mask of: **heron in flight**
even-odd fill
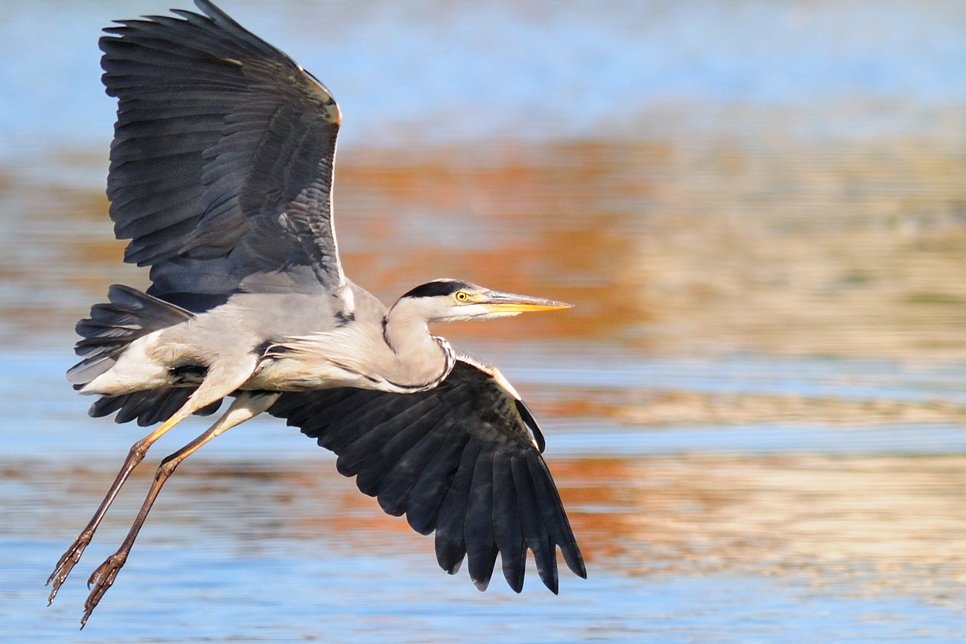
[[[227,396],[234,401],[209,429],[162,461],[140,511],[122,545],[91,574],[82,627],[121,569],[162,485],[184,459],[225,431],[261,413],[282,418],[338,455],[337,468],[392,516],[405,515],[414,531],[434,535],[438,565],[453,575],[466,557],[471,579],[481,591],[487,587],[499,553],[506,582],[516,593],[522,590],[528,550],[532,551],[541,580],[554,594],[558,592],[557,546],[571,571],[586,578],[584,563],[554,482],[543,458],[544,439],[525,402],[497,369],[458,350],[429,329],[434,322],[484,320],[570,306],[556,301],[496,291],[459,280],[441,278],[411,289],[388,308],[344,275],[332,222],[333,165],[341,113],[331,94],[319,81],[283,53],[250,33],[208,0],[194,0],[202,14],[187,11],[118,22],[100,40],[106,92],[119,100],[107,189],[117,238],[129,240],[124,261],[150,267],[151,286],[144,292],[116,284],[77,326],[79,363],[68,371],[68,379],[81,393],[100,396],[89,412],[95,418],[116,412],[116,421],[160,426],[134,444],[94,516],[58,562],[49,579],[51,602],[78,561],[123,484],[155,441],[188,416],[213,414]]]

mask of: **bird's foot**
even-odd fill
[[[128,553],[122,549],[107,558],[93,573],[88,582],[88,587],[92,589],[84,605],[85,612],[81,620],[81,629],[85,626],[89,617],[103,596],[113,583],[119,571],[126,561]]]
[[[50,585],[52,582],[52,588],[48,598],[48,606],[52,603],[56,596],[60,588],[74,567],[79,561],[85,549],[92,539],[93,533],[84,530],[67,550],[60,558],[54,570],[45,584]]]

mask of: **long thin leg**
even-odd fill
[[[122,487],[132,472],[141,461],[152,444],[173,427],[196,411],[230,394],[247,380],[255,366],[255,360],[253,355],[247,364],[240,365],[233,377],[212,378],[213,375],[221,375],[213,370],[209,371],[209,376],[181,408],[159,427],[132,446],[116,478],[90,521],[71,545],[60,558],[54,570],[47,580],[47,584],[53,584],[48,599],[48,606],[53,601],[62,585],[91,541],[97,528]],[[246,373],[246,367],[250,367]]]
[[[244,392],[238,396],[229,409],[212,427],[179,450],[165,458],[158,467],[154,480],[137,516],[121,546],[96,569],[88,581],[88,586],[93,587],[85,603],[85,612],[81,622],[81,629],[104,594],[110,587],[127,558],[140,530],[162,487],[181,462],[211,440],[233,427],[264,411],[273,404],[280,394],[261,392],[256,393]]]
[[[47,584],[53,583],[48,599],[48,605],[53,602],[60,588],[73,568],[79,561],[84,551],[91,541],[97,528],[125,482],[136,467],[143,459],[151,445],[175,425],[170,420],[160,426],[150,434],[133,444],[118,474],[94,515],[72,544],[60,558],[48,579]]]

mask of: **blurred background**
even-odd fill
[[[587,582],[562,571],[560,597],[545,592],[532,569],[522,596],[514,596],[497,574],[485,595],[436,569],[431,545],[336,474],[331,456],[276,420],[255,421],[219,439],[186,463],[165,489],[128,563],[83,632],[77,633],[87,574],[120,543],[160,458],[202,430],[201,420],[162,440],[130,482],[53,607],[45,608],[44,579],[95,508],[141,428],[86,418],[87,405],[62,378],[73,361],[73,326],[115,281],[145,288],[147,272],[121,263],[123,244],[114,240],[104,190],[115,105],[101,90],[97,37],[110,20],[166,11],[173,0],[1,1],[0,22],[0,630],[12,641],[185,641],[642,642],[956,641],[966,636],[966,6],[954,1],[534,1],[222,0],[222,8],[318,76],[337,97],[344,115],[334,197],[346,273],[387,302],[419,283],[442,275],[576,303],[572,311],[438,329],[455,343],[499,365],[541,418],[548,440],[547,456],[589,565]]]

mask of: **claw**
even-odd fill
[[[48,606],[52,604],[60,588],[74,567],[79,561],[85,549],[91,540],[93,534],[82,532],[74,542],[61,557],[47,581],[45,585],[49,585],[53,582],[52,588],[48,598]]]
[[[84,604],[85,612],[81,620],[81,630],[86,624],[88,619],[103,596],[113,583],[119,571],[126,561],[128,552],[118,551],[109,557],[94,571],[88,581],[88,588],[93,588]]]

